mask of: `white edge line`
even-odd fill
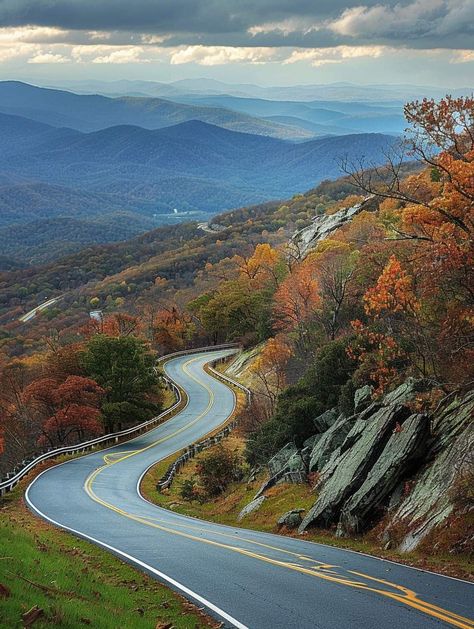
[[[229,622],[238,629],[249,629],[248,627],[214,604],[164,573],[134,557],[110,545],[95,538],[70,527],[64,525],[49,517],[34,505],[29,496],[29,492],[31,488],[38,479],[53,468],[44,469],[30,484],[25,491],[25,499],[31,509],[37,513],[42,518],[60,528],[76,535],[81,538],[88,540],[126,559],[130,562],[145,569],[176,588],[191,597]],[[85,458],[98,453],[93,451],[79,458]],[[53,466],[56,468],[67,464],[71,461],[67,461]],[[184,410],[190,401],[188,395],[186,405],[182,410]],[[117,446],[113,446],[99,452],[113,449]]]
[[[212,611],[229,622],[238,629],[249,629],[249,628],[215,605],[206,599],[167,575],[153,567],[143,562],[135,557],[93,537],[60,523],[49,517],[39,510],[32,502],[29,497],[29,491],[37,479],[48,470],[45,470],[36,477],[26,490],[25,494],[25,498],[30,508],[43,518],[61,529],[71,532],[79,537],[90,541],[104,548],[125,559],[129,562],[150,572],[190,597],[199,602]],[[64,465],[68,462],[65,462],[59,465]]]
[[[226,619],[239,629],[250,629],[214,605],[163,573],[105,543],[88,536],[73,529],[62,525],[48,517],[33,505],[28,496],[29,490],[38,478],[53,468],[49,468],[39,474],[28,487],[25,492],[25,499],[34,511],[44,518],[62,529],[67,530],[79,536],[92,541],[103,547],[107,548],[145,568],[194,598]],[[248,531],[262,535],[266,535],[280,539],[295,539],[316,546],[337,551],[346,552],[402,567],[438,577],[453,580],[473,586],[472,582],[459,578],[434,572],[362,552],[304,539],[290,538],[277,534],[230,526],[203,520],[194,516],[182,516],[201,522],[228,529],[233,529],[237,528],[243,532]],[[137,493],[141,499],[157,508],[166,511],[166,509],[155,504],[144,497],[140,491],[140,485],[145,475],[159,460],[159,458],[143,472],[137,483]],[[92,452],[79,457],[84,458],[98,453]],[[117,446],[111,446],[99,452],[104,452],[115,448]],[[53,467],[57,467],[70,463],[66,461]],[[130,442],[139,437],[134,437]],[[235,393],[230,389],[234,395],[235,401]],[[182,449],[181,447],[174,454]]]

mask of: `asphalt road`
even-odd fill
[[[188,392],[188,406],[171,420],[142,436],[113,448],[76,459],[43,472],[28,488],[26,496],[29,507],[42,517],[106,548],[205,606],[228,626],[255,629],[288,629],[293,627],[323,629],[421,629],[447,627],[474,629],[474,585],[352,552],[296,539],[213,524],[176,514],[153,505],[140,496],[137,490],[142,475],[152,464],[200,438],[227,419],[234,406],[234,394],[229,388],[203,371],[203,364],[227,352],[173,358],[166,366],[167,374]]]

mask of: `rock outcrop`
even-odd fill
[[[341,514],[337,534],[342,535],[348,535],[360,532],[365,528],[375,505],[383,504],[386,497],[390,495],[398,484],[401,478],[408,476],[413,467],[419,467],[420,462],[428,447],[429,427],[429,418],[425,415],[415,414],[405,420],[400,429],[393,432],[388,442],[376,462],[370,470],[365,480],[361,486],[344,505]]]
[[[316,246],[318,242],[328,237],[334,231],[352,219],[363,210],[372,210],[373,197],[369,197],[362,202],[348,208],[344,208],[330,215],[323,215],[314,217],[311,224],[307,227],[295,233],[292,239],[296,245],[302,257],[304,257]]]
[[[462,397],[444,401],[432,416],[413,412],[413,404],[418,402],[419,393],[427,389],[426,381],[410,378],[382,399],[373,401],[371,387],[365,387],[355,392],[355,414],[348,417],[331,409],[314,420],[316,434],[305,441],[300,451],[294,443],[287,443],[267,464],[272,477],[262,486],[252,502],[242,512],[244,518],[248,509],[258,508],[264,500],[264,492],[279,482],[305,482],[308,472],[315,472],[315,488],[318,498],[303,518],[304,510],[296,508],[284,514],[278,521],[278,527],[297,528],[301,534],[310,526],[331,527],[337,524],[336,535],[346,536],[364,532],[384,518],[385,528],[381,539],[389,547],[397,547],[402,551],[411,551],[436,527],[443,524],[456,508],[456,489],[467,469],[474,477],[474,391]]]
[[[237,520],[240,521],[251,513],[259,509],[260,507],[266,499],[266,497],[262,495],[257,498],[255,498],[242,509],[238,515]]]
[[[397,424],[402,424],[409,414],[408,408],[398,404],[380,408],[375,414],[365,421],[357,421],[345,439],[352,443],[351,447],[344,449],[344,442],[341,447],[341,453],[335,465],[334,473],[325,481],[315,504],[305,517],[300,527],[301,532],[310,525],[327,527],[339,519],[339,515],[346,500],[361,487],[369,472],[379,457]]]

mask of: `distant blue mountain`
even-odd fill
[[[115,125],[135,125],[150,129],[156,129],[195,119],[233,130],[273,137],[289,139],[306,139],[312,135],[301,129],[260,119],[247,114],[229,110],[222,107],[178,103],[158,98],[144,97],[127,97],[113,98],[94,94],[84,95],[61,90],[41,88],[17,81],[2,81],[0,85],[0,112],[17,115],[58,127],[68,127],[86,132],[96,130]]]
[[[0,114],[0,135],[3,140],[0,146],[0,177],[17,181],[40,182],[49,186],[59,186],[115,200],[117,209],[136,210],[149,214],[152,208],[159,212],[168,211],[174,208],[214,212],[268,199],[286,197],[310,188],[322,180],[340,175],[338,159],[345,157],[355,160],[365,157],[367,161],[380,164],[388,146],[395,141],[392,137],[381,134],[360,134],[330,137],[296,143],[263,136],[235,132],[199,121],[191,121],[156,130],[127,125],[115,126],[89,133],[85,133],[67,128],[56,128],[20,117]]]

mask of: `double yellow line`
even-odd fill
[[[415,592],[397,584],[355,571],[348,570],[341,574],[338,566],[330,565],[278,547],[244,538],[217,530],[212,531],[213,535],[236,540],[291,556],[291,561],[279,560],[273,557],[237,546],[202,537],[205,528],[183,523],[174,523],[176,527],[200,531],[200,536],[157,523],[165,520],[136,515],[119,508],[97,496],[93,488],[93,483],[104,469],[152,448],[172,438],[195,424],[208,414],[214,403],[214,394],[208,385],[194,376],[187,368],[190,364],[201,359],[197,357],[188,361],[182,367],[187,376],[207,390],[209,394],[209,401],[206,409],[190,422],[169,435],[158,440],[141,449],[130,451],[118,459],[113,459],[111,454],[105,455],[106,464],[96,470],[87,478],[84,486],[86,492],[93,501],[126,518],[164,532],[240,554],[275,566],[291,570],[327,581],[357,589],[376,593],[408,606],[460,629],[474,629],[474,621],[422,600],[418,598]],[[301,565],[308,562],[313,565]]]

